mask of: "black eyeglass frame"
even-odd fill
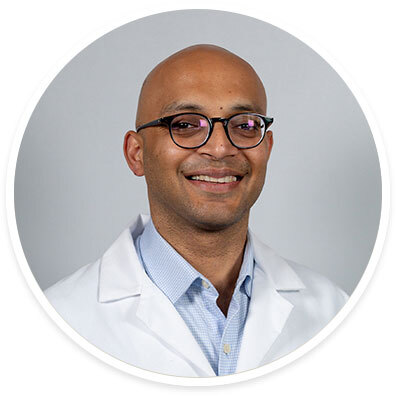
[[[141,130],[145,128],[159,126],[167,126],[172,140],[178,147],[186,149],[196,149],[203,146],[207,143],[211,136],[216,122],[220,122],[222,123],[227,137],[231,144],[235,147],[239,149],[248,149],[256,147],[263,141],[266,132],[269,127],[273,122],[274,119],[257,113],[249,113],[251,112],[234,114],[227,118],[223,118],[219,117],[209,118],[203,114],[191,112],[185,112],[160,118],[139,126],[136,131],[137,133]],[[203,142],[199,145],[192,147],[186,147],[182,146],[176,142],[174,138],[171,130],[171,126],[172,122],[177,116],[188,115],[196,115],[200,116],[204,118],[208,121],[209,127],[207,136]],[[232,140],[229,134],[228,129],[228,125],[231,119],[240,115],[251,115],[259,117],[263,121],[265,126],[263,134],[258,143],[252,146],[244,147],[236,145]]]

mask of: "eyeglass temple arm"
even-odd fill
[[[164,119],[162,118],[155,120],[148,123],[142,125],[136,129],[136,132],[138,132],[142,129],[153,126],[155,126],[159,125],[164,124]]]
[[[267,128],[273,123],[274,119],[275,118],[269,117],[264,117],[265,121],[267,125],[266,126]]]

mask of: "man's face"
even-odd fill
[[[205,230],[217,230],[222,229],[248,218],[249,210],[259,196],[265,180],[266,168],[272,146],[272,132],[267,133],[261,145],[250,149],[239,149],[233,146],[227,138],[222,123],[215,123],[213,132],[208,142],[202,147],[195,149],[183,149],[174,144],[166,126],[159,126],[142,130],[138,135],[142,146],[141,161],[148,188],[150,207],[152,215],[181,221]],[[177,59],[163,67],[148,81],[143,100],[147,102],[140,106],[139,125],[161,117],[184,112],[198,112],[209,117],[228,117],[239,112],[253,112],[265,114],[266,108],[265,92],[255,73],[244,63],[231,57],[199,53]],[[233,175],[237,180],[222,183],[213,181],[193,180],[193,176],[203,175],[217,179]]]

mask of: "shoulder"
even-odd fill
[[[332,281],[323,275],[305,266],[282,257],[269,247],[261,242],[256,236],[252,235],[256,262],[258,263],[258,267],[269,277],[274,288],[296,306],[301,306],[303,309],[326,313],[331,316],[338,312],[348,299],[348,295]]]
[[[102,299],[107,301],[119,299],[128,295],[128,289],[133,290],[138,288],[138,282],[141,272],[134,246],[134,240],[143,230],[149,219],[148,216],[140,215],[118,237],[108,248],[100,259],[84,266],[75,272],[59,281],[44,291],[46,296],[55,308],[69,306],[74,306],[79,307],[83,303],[91,304],[99,302],[102,293]]]
[[[100,268],[100,261],[93,262],[84,266],[75,272],[59,281],[44,291],[45,295],[49,301],[60,314],[68,316],[71,307],[78,307],[82,308],[82,304],[95,304],[97,301],[99,272]]]
[[[301,264],[296,263],[290,260],[284,259],[287,263],[294,271],[299,277],[306,287],[307,292],[314,294],[321,294],[332,295],[337,296],[343,299],[348,298],[348,295],[338,286],[328,278],[320,273],[315,271],[308,267]]]
[[[298,276],[305,287],[300,290],[295,296],[290,295],[290,299],[293,299],[295,304],[310,310],[333,316],[344,306],[349,297],[341,288],[332,281],[323,275],[305,266],[289,260],[285,260],[287,263]]]

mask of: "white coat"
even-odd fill
[[[191,332],[168,298],[155,286],[146,274],[136,254],[133,241],[143,230],[148,220],[147,216],[139,216],[132,226],[126,229],[98,261],[88,265],[46,290],[45,294],[56,310],[80,335],[105,352],[132,365],[155,372],[172,375],[194,377],[215,376],[214,372]],[[251,299],[239,355],[236,373],[261,366],[289,353],[309,340],[335,316],[347,299],[347,295],[326,278],[301,265],[286,261],[251,234],[255,260],[256,261]]]

